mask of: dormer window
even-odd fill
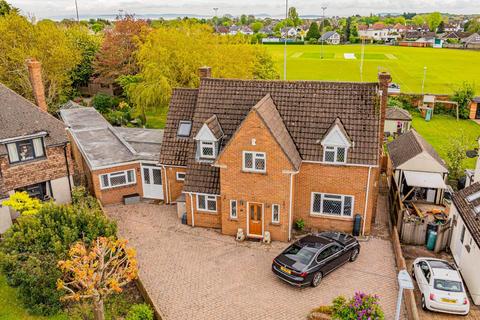
[[[13,164],[23,162],[29,161],[45,157],[45,153],[43,141],[43,138],[38,138],[23,140],[5,144],[6,145],[9,157],[9,162]]]
[[[199,141],[200,157],[202,159],[215,159],[216,155],[216,149],[215,142],[209,141]]]
[[[348,150],[351,147],[352,143],[341,122],[340,119],[337,118],[331,128],[327,132],[321,143],[323,148],[323,162],[335,164],[342,164],[347,162]]]
[[[216,116],[214,115],[207,120],[200,129],[196,135],[194,139],[197,141],[196,146],[197,149],[196,156],[197,161],[202,162],[210,162],[214,161],[218,154],[219,150],[220,141],[223,136],[223,132]]]

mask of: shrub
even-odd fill
[[[475,92],[474,85],[466,82],[464,82],[462,86],[454,91],[454,94],[451,99],[458,103],[459,113],[459,118],[464,119],[469,119],[469,105],[471,101],[475,96]]]
[[[116,236],[116,225],[108,220],[101,210],[78,204],[67,206],[60,206],[53,203],[46,203],[41,207],[36,215],[26,216],[20,216],[17,221],[4,235],[4,240],[0,244],[0,268],[5,273],[8,283],[19,288],[19,296],[26,308],[35,313],[47,315],[58,312],[61,307],[58,297],[62,294],[56,291],[56,281],[60,274],[60,270],[56,266],[58,260],[65,258],[68,250],[73,243],[79,240],[89,243],[100,236]]]
[[[379,298],[375,295],[370,295],[360,292],[356,292],[353,298],[348,300],[344,297],[341,296],[334,299],[332,306],[332,319],[337,320],[384,320],[384,314],[379,304]]]
[[[303,230],[305,226],[305,222],[304,220],[300,218],[295,221],[295,228],[300,231],[302,231]]]
[[[151,307],[146,304],[136,304],[132,306],[125,319],[128,320],[153,320],[153,315],[154,315],[152,310]]]
[[[16,192],[10,196],[8,200],[3,201],[2,205],[10,207],[18,212],[22,215],[33,215],[37,214],[39,210],[42,206],[42,203],[38,199],[30,197],[27,192]]]
[[[115,108],[119,103],[119,99],[115,97],[112,97],[106,94],[102,93],[98,93],[93,97],[92,102],[93,107],[103,114]]]

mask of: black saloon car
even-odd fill
[[[360,246],[357,240],[352,236],[344,233],[336,232],[324,232],[313,235],[308,235],[292,244],[272,261],[272,271],[281,279],[293,285],[300,286],[310,285],[314,287],[318,286],[325,275],[347,262],[356,260],[360,251]]]

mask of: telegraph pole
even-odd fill
[[[215,18],[215,31],[218,32],[218,9],[219,9],[218,7],[214,7],[213,9],[215,13],[214,20]]]
[[[79,14],[77,0],[75,0],[76,14],[77,22],[79,22]]]
[[[287,43],[288,29],[284,36],[284,79],[286,82],[287,78]],[[285,21],[287,21],[288,17],[288,0],[286,0],[286,10]],[[285,28],[287,29],[289,28]]]
[[[323,18],[322,19],[321,27],[322,33],[324,30],[324,26],[325,14],[325,10],[328,8],[325,6],[322,7],[323,15],[322,13]],[[321,59],[325,58],[324,57],[323,46],[323,34],[321,34]]]

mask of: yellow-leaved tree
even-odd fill
[[[93,303],[95,320],[104,320],[104,298],[110,294],[122,292],[124,286],[138,277],[138,270],[135,250],[131,248],[127,248],[127,241],[123,239],[117,239],[100,237],[95,240],[89,249],[83,242],[78,242],[71,247],[68,260],[58,262],[59,267],[63,273],[63,277],[57,280],[57,289],[66,291],[66,295],[61,298],[64,300],[69,300],[78,301],[82,299],[90,299]]]
[[[10,207],[18,212],[22,215],[35,215],[39,211],[42,206],[42,202],[39,199],[30,197],[27,192],[16,192],[11,195],[8,199],[2,202],[2,206],[6,206]]]

